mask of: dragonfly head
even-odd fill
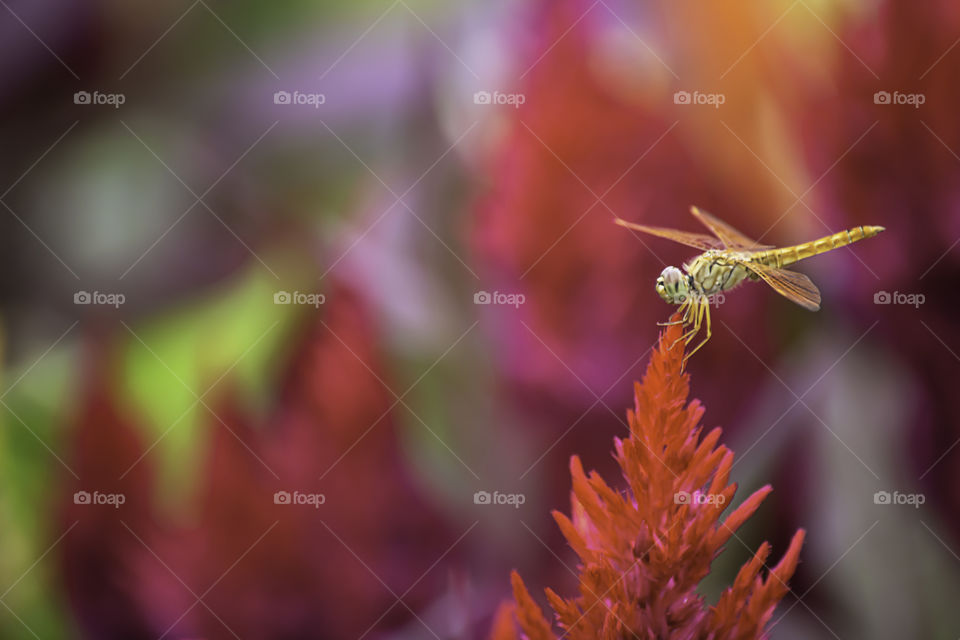
[[[681,270],[673,266],[669,266],[663,270],[656,282],[656,290],[662,299],[671,304],[680,304],[686,299],[689,293],[689,286],[688,279]]]

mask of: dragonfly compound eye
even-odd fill
[[[686,284],[685,277],[682,271],[675,267],[667,267],[662,272],[657,282],[657,291],[666,301],[674,303],[677,302],[677,298],[681,298],[686,295]]]
[[[663,270],[659,279],[661,281],[669,288],[674,289],[683,281],[684,277],[682,272],[677,267],[668,267]]]

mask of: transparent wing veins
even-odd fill
[[[817,287],[806,275],[793,271],[751,262],[744,262],[743,264],[780,294],[789,300],[809,310],[816,311],[820,309],[821,296]]]
[[[723,242],[713,237],[703,234],[691,233],[672,229],[642,225],[630,222],[619,218],[614,218],[615,222],[621,226],[648,234],[663,238],[698,249],[702,251],[713,250],[722,250],[725,248]]]
[[[773,246],[760,244],[708,212],[693,206],[690,210],[692,214],[718,238],[722,241],[725,247],[732,250],[757,251],[773,248]]]

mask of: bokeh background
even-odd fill
[[[960,273],[960,5],[949,0],[800,0],[752,1],[541,0],[445,3],[423,0],[339,2],[4,0],[0,4],[0,325],[3,348],[0,427],[0,638],[482,638],[516,567],[533,589],[572,590],[576,565],[548,512],[569,509],[568,459],[574,453],[608,477],[616,472],[610,451],[667,307],[652,290],[660,269],[690,257],[690,250],[615,227],[612,217],[699,231],[686,209],[696,203],[763,241],[783,246],[863,223],[885,225],[886,234],[801,265],[824,292],[823,310],[812,315],[757,284],[737,291],[714,311],[714,338],[690,363],[694,395],[707,404],[706,425],[723,425],[743,496],[769,481],[776,491],[718,561],[703,593],[713,599],[763,538],[780,554],[797,526],[809,530],[794,588],[774,615],[773,638],[957,638],[960,634],[960,429],[957,284]],[[520,506],[475,503],[479,491],[522,496]],[[322,504],[276,504],[277,491],[313,498]],[[876,504],[882,491],[910,504]]]

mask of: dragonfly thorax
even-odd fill
[[[749,263],[750,255],[736,254],[726,255],[720,252],[708,251],[692,260],[685,268],[690,279],[690,286],[696,293],[709,296],[717,293],[731,290],[741,284],[750,274],[744,264]]]

